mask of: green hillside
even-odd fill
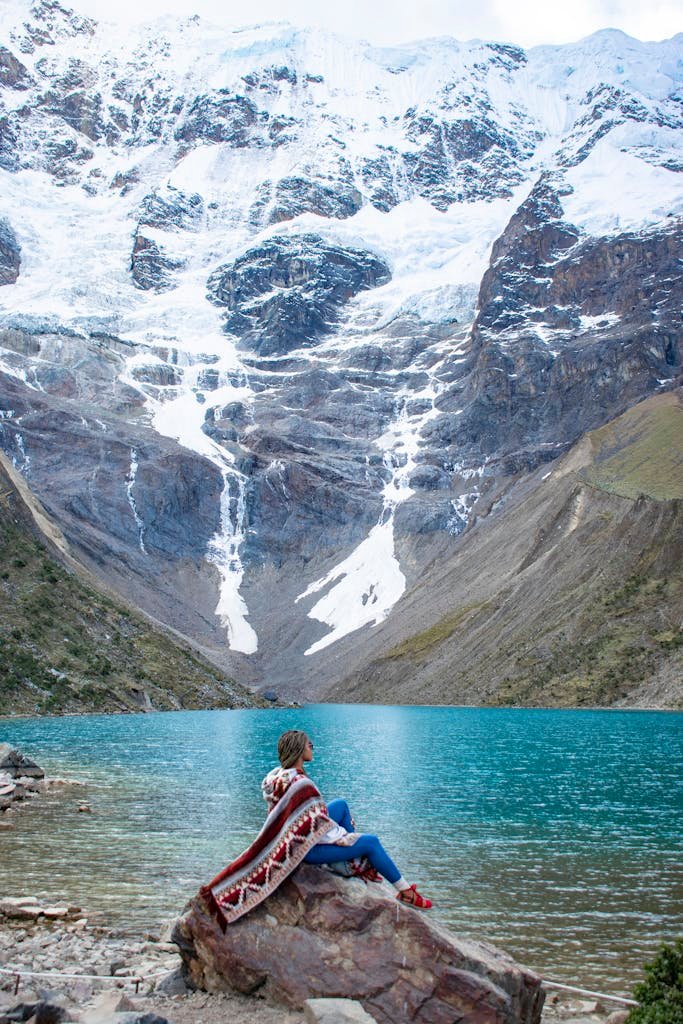
[[[42,536],[29,509],[6,472],[0,466],[0,715],[83,712],[88,711],[109,712],[175,708],[248,707],[263,703],[173,637],[155,628],[132,610],[96,589],[64,562],[57,547]]]
[[[635,499],[642,494],[660,501],[683,499],[683,406],[674,392],[640,403],[622,416],[589,435],[593,451],[594,464],[583,474],[586,481],[609,492]]]

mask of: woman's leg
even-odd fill
[[[318,864],[326,864],[354,859],[363,856],[367,858],[375,869],[386,879],[398,888],[407,888],[407,884],[402,878],[399,870],[384,849],[377,836],[369,834],[361,834],[354,844],[348,846],[322,843],[314,845],[304,859],[307,863]],[[398,881],[401,885],[397,886]]]
[[[345,800],[337,798],[329,802],[327,809],[329,817],[348,831],[354,831],[354,825],[347,802]]]

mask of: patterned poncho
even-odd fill
[[[328,816],[326,806],[319,791],[307,776],[296,769],[276,768],[265,777],[261,787],[270,811],[258,836],[248,849],[219,873],[200,893],[223,929],[259,904],[277,888],[303,860],[309,850],[336,826]]]

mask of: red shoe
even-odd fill
[[[416,886],[413,884],[407,889],[402,890],[397,893],[396,899],[400,902],[418,909],[428,909],[432,907],[432,901],[418,893]]]
[[[383,882],[383,876],[371,866],[365,870],[361,876],[366,882],[370,882],[379,883]]]
[[[361,860],[361,863],[352,865],[352,869],[354,876],[359,878],[366,882],[382,882],[383,878],[372,866],[368,861],[364,865]]]

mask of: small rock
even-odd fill
[[[18,906],[13,909],[5,909],[3,912],[5,916],[14,919],[37,919],[42,913],[42,909],[38,906],[33,906],[28,905],[24,906]]]
[[[583,1001],[578,1004],[577,1008],[580,1013],[589,1014],[599,1014],[604,1013],[604,1008],[603,1004],[597,1001]]]
[[[341,998],[318,998],[306,1000],[304,1004],[304,1017],[307,1024],[376,1024],[375,1018],[370,1015],[358,1001]]]
[[[193,990],[187,985],[182,968],[178,968],[165,975],[156,985],[153,991],[170,996],[184,995]]]
[[[17,785],[22,786],[27,791],[33,793],[39,793],[43,787],[42,784],[42,780],[22,775],[15,780]]]
[[[109,1024],[114,1018],[114,1014],[125,1013],[136,1008],[128,996],[117,991],[108,991],[99,993],[92,1006],[82,1013],[81,1018],[82,1024]]]
[[[7,773],[14,778],[21,776],[25,776],[42,779],[44,776],[44,771],[34,762],[6,743],[0,743],[0,771]]]
[[[37,897],[27,896],[21,897],[4,897],[0,899],[0,913],[9,913],[15,909],[25,907],[37,907],[39,903]]]
[[[605,1024],[624,1024],[629,1015],[630,1010],[621,1009],[610,1012],[605,1021]]]
[[[34,1024],[60,1024],[65,1021],[70,1021],[74,1019],[66,1008],[50,1002],[41,1001],[34,1003],[20,1003],[4,1013],[0,1017],[1,1024],[14,1024],[14,1022],[26,1022],[30,1021]]]
[[[135,1004],[129,996],[124,994],[119,997],[119,1000],[116,1006],[115,1012],[123,1012],[134,1011],[137,1009]]]
[[[43,908],[43,913],[46,918],[51,918],[53,919],[67,917],[69,914],[69,909],[67,905],[55,905]]]

